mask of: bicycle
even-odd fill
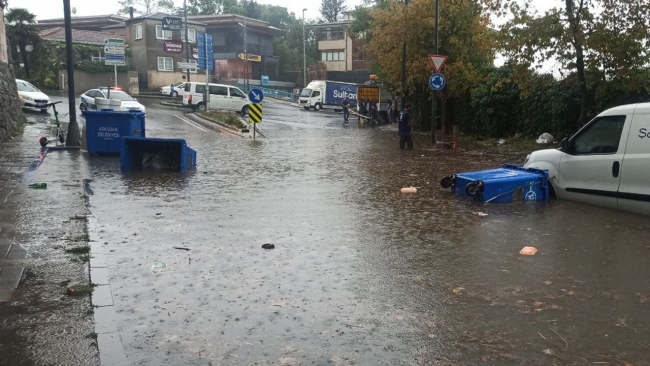
[[[59,114],[56,109],[55,105],[63,102],[60,101],[49,103],[48,102],[47,107],[51,106],[53,110],[56,124],[56,132],[57,140],[55,141],[46,139],[48,138],[44,136],[39,138],[39,142],[42,148],[47,146],[50,142],[55,142],[57,147],[60,143],[62,146],[65,142],[64,132],[61,126],[59,119]],[[68,114],[64,114],[64,116]]]

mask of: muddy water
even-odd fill
[[[160,131],[160,136],[186,138],[199,155],[198,171],[187,174],[121,174],[116,158],[94,158],[91,208],[100,225],[90,236],[105,246],[119,329],[129,359],[140,365],[187,365],[312,364],[358,365],[587,364],[591,363],[647,365],[650,358],[650,288],[649,284],[650,228],[647,218],[562,201],[540,204],[481,205],[456,199],[437,185],[440,178],[448,173],[495,167],[507,162],[520,162],[524,157],[462,151],[398,151],[393,133],[351,128],[347,130],[267,130],[268,140],[254,141],[186,130]],[[540,250],[534,257],[521,257],[518,250],[531,244]],[[421,189],[416,195],[401,195],[400,188],[413,185]],[[167,268],[152,269],[153,262],[166,262]],[[260,248],[263,243],[275,243],[273,251]]]

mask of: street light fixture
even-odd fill
[[[307,83],[306,82],[307,77],[306,76],[306,49],[305,28],[305,13],[306,9],[305,7],[302,11],[303,15],[303,65],[304,83],[303,87],[306,87]]]

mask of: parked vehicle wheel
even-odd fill
[[[443,188],[447,189],[451,187],[455,182],[455,176],[451,175],[453,176],[446,176],[441,179],[440,183]]]
[[[198,111],[202,112],[206,110],[206,106],[204,102],[202,102],[198,104],[197,105],[195,109],[195,111]]]
[[[314,110],[316,111],[320,111],[322,108],[322,104],[318,103],[314,106]]]
[[[307,111],[311,108],[309,106],[305,106],[303,107],[305,111],[306,109]]]
[[[244,105],[246,106],[243,106],[241,112],[242,116],[244,116],[248,114],[249,110],[249,106],[248,105]]]
[[[81,103],[79,108],[80,108],[81,111],[86,111],[87,109],[87,107],[85,103]]]
[[[483,182],[481,181],[476,181],[468,184],[465,189],[467,194],[472,197],[476,196],[481,190],[483,186]]]
[[[174,91],[170,93],[171,96],[175,98],[176,97],[178,96],[178,92],[176,91]]]

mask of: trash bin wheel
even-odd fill
[[[440,183],[442,187],[446,189],[450,188],[454,183],[455,185],[456,178],[453,174],[452,176],[446,176],[441,179]]]
[[[466,187],[466,192],[469,196],[473,197],[482,190],[483,184],[482,180],[469,183]]]

